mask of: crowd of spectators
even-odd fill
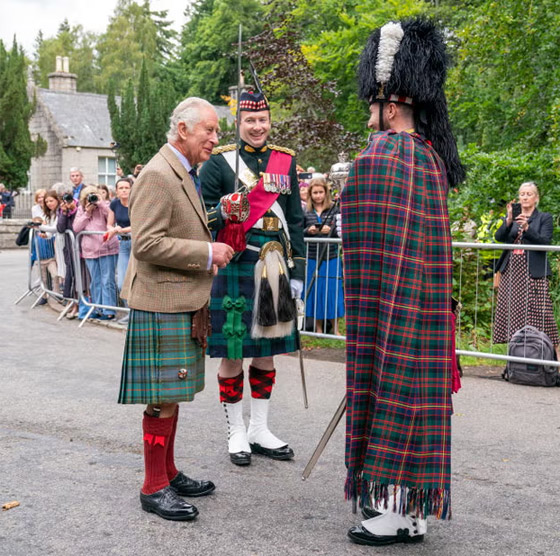
[[[38,261],[42,282],[49,291],[64,304],[72,304],[65,316],[70,319],[87,314],[87,308],[80,312],[78,301],[82,294],[97,307],[88,317],[103,320],[115,320],[115,310],[120,304],[118,292],[122,286],[130,255],[130,222],[128,218],[128,198],[134,182],[133,176],[118,179],[114,189],[104,185],[85,185],[83,174],[79,168],[70,168],[70,185],[55,184],[48,190],[40,189],[35,192],[30,225],[36,231],[31,250],[32,264]],[[79,235],[80,268],[75,266],[73,238]],[[45,292],[38,304],[47,304],[49,297]],[[81,283],[84,291],[78,291],[77,286]],[[103,232],[95,235],[86,232]],[[135,172],[139,172],[141,168],[136,167]]]
[[[70,168],[70,185],[55,184],[48,190],[40,189],[35,192],[32,219],[36,225],[36,237],[32,251],[32,257],[39,260],[42,280],[48,289],[73,306],[67,311],[66,318],[83,317],[88,311],[71,300],[79,300],[81,293],[96,306],[89,318],[104,320],[115,320],[115,307],[127,305],[117,294],[122,288],[131,252],[130,221],[128,215],[128,201],[135,179],[143,165],[137,165],[131,175],[125,177],[118,167],[118,178],[114,188],[103,185],[85,185],[82,171],[78,168]],[[309,326],[313,331],[339,334],[338,319],[344,315],[340,252],[338,245],[318,246],[311,242],[308,246],[308,256],[306,318]],[[333,220],[339,209],[332,200],[330,186],[324,176],[311,167],[306,172],[299,166],[300,193],[304,215],[304,233],[306,237],[337,237]],[[73,232],[74,237],[81,233],[79,241],[80,267],[75,267],[72,242],[66,231]],[[39,304],[47,303],[48,297],[45,293]],[[84,292],[77,291],[77,284],[82,284]],[[87,232],[104,232],[104,234],[87,234]],[[120,322],[125,323],[128,317],[124,317]]]

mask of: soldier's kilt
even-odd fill
[[[265,338],[253,339],[250,334],[252,323],[252,316],[254,289],[254,276],[255,266],[258,261],[258,252],[247,249],[225,268],[220,270],[214,280],[212,289],[210,306],[212,333],[208,340],[208,352],[210,357],[231,358],[231,350],[228,350],[228,339],[224,334],[224,326],[227,321],[227,313],[223,306],[225,297],[229,296],[233,301],[238,301],[243,297],[245,306],[241,316],[245,331],[238,336],[242,342],[242,358],[271,356],[277,354],[289,353],[299,349],[299,338],[295,330],[287,337],[269,339]],[[269,241],[280,241],[277,232],[252,231],[248,243],[254,246],[260,247]]]
[[[204,388],[204,351],[191,337],[191,313],[158,313],[131,309],[123,357],[119,403],[128,404],[139,403],[143,404],[166,403],[189,401]]]

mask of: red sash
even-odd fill
[[[264,189],[263,179],[262,175],[257,184],[248,195],[250,207],[250,213],[248,219],[243,223],[243,227],[246,232],[265,214],[281,194],[269,192]],[[288,175],[292,161],[292,157],[288,154],[276,150],[272,150],[266,169],[266,173]]]

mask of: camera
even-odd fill
[[[308,172],[302,172],[298,174],[298,179],[303,180],[308,180],[312,179],[313,175],[312,173]]]
[[[515,220],[521,213],[522,212],[521,205],[520,203],[512,203],[512,218]]]
[[[96,203],[99,201],[99,197],[97,194],[93,193],[92,193],[87,196],[87,202],[90,203]]]
[[[73,195],[70,193],[66,193],[62,195],[62,200],[66,203],[71,203],[73,200]]]

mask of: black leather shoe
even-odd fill
[[[210,481],[195,480],[188,477],[181,472],[178,472],[177,476],[172,480],[170,482],[170,486],[179,496],[196,497],[205,496],[211,494],[215,489],[214,483]]]
[[[287,445],[276,449],[271,449],[263,447],[257,443],[251,443],[250,445],[252,452],[259,454],[278,460],[288,460],[294,458],[294,453],[292,449]]]
[[[371,533],[362,526],[354,526],[348,530],[348,536],[354,543],[362,545],[378,546],[382,546],[399,543],[415,543],[422,542],[424,538],[424,535],[417,535],[411,536],[408,528],[402,529],[398,529],[396,535],[375,535]]]
[[[366,519],[370,519],[376,517],[382,513],[369,506],[363,506],[361,509],[362,516]]]
[[[196,518],[199,512],[196,507],[186,502],[178,496],[171,486],[167,486],[153,494],[147,495],[141,492],[140,495],[141,506],[144,511],[156,514],[164,519],[176,521],[188,521]]]
[[[233,464],[240,466],[246,466],[251,464],[251,453],[242,451],[235,453],[230,453],[230,459]]]

